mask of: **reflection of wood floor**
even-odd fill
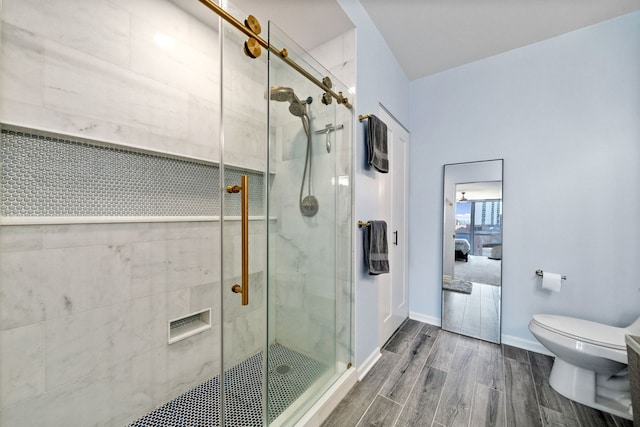
[[[471,295],[457,292],[443,291],[443,301],[442,328],[457,333],[494,342],[500,342],[500,297],[501,287],[474,282]]]

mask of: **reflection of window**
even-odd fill
[[[466,239],[471,247],[471,255],[487,256],[493,246],[501,244],[502,208],[502,200],[478,200],[466,202],[456,202],[456,239]]]

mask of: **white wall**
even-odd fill
[[[379,104],[383,104],[405,127],[409,120],[409,81],[389,49],[379,32],[362,6],[357,0],[337,0],[356,27],[356,70],[357,92],[355,96],[355,115],[377,113]],[[356,132],[354,142],[355,158],[354,177],[355,181],[354,220],[353,229],[356,233],[354,238],[355,302],[355,365],[360,366],[378,348],[378,300],[377,277],[368,275],[364,268],[362,248],[362,231],[357,229],[355,221],[378,218],[378,172],[365,167],[364,128],[366,122],[362,124],[356,122]]]
[[[640,209],[640,121],[640,11],[542,42],[411,82],[411,106],[410,273],[411,311],[440,319],[440,260],[442,220],[442,166],[447,163],[504,158],[503,338],[510,342],[535,343],[526,326],[534,313],[553,313],[579,317],[615,325],[625,325],[640,315],[640,284],[636,273]],[[540,289],[540,279],[533,274],[537,268],[568,275],[561,293],[550,294]]]

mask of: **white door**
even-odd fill
[[[379,174],[379,211],[382,217],[387,223],[387,233],[389,252],[390,274],[379,275],[379,345],[383,346],[408,315],[407,249],[408,245],[407,239],[408,235],[406,227],[408,223],[407,210],[407,182],[408,170],[407,154],[409,138],[409,132],[380,106],[378,113],[378,117],[387,124],[388,130],[389,174]]]

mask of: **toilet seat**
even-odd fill
[[[533,322],[542,328],[569,338],[607,348],[626,352],[626,347],[625,338],[626,328],[619,328],[585,320],[562,316],[554,315],[537,314],[533,316]]]

